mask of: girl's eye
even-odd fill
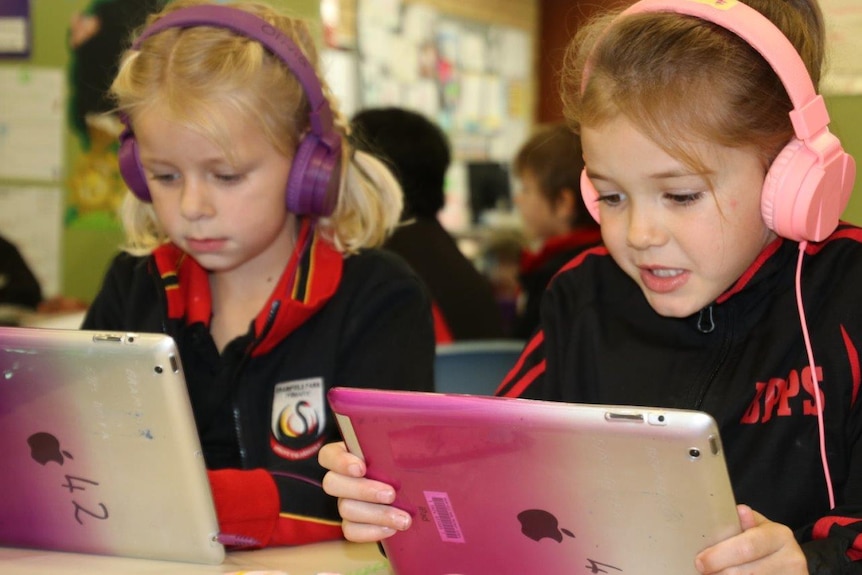
[[[243,176],[239,174],[231,174],[226,173],[222,174],[215,174],[215,178],[225,183],[233,183],[237,182],[241,180]]]
[[[666,196],[674,205],[683,206],[687,206],[693,204],[703,197],[704,192],[695,192],[697,193],[683,194],[667,194]]]
[[[170,183],[178,179],[178,175],[174,174],[166,173],[162,174],[156,173],[151,174],[151,180],[161,183]]]
[[[622,201],[622,194],[610,194],[606,194],[600,195],[597,199],[598,203],[603,203],[609,206],[614,206],[619,205]]]

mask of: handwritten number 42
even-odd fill
[[[76,521],[80,524],[84,523],[81,518],[81,514],[87,515],[96,519],[103,520],[109,517],[108,509],[103,503],[97,503],[101,513],[96,512],[90,509],[84,507],[74,500],[72,502],[75,508],[74,514]],[[99,485],[99,483],[91,480],[66,474],[65,476],[66,482],[62,484],[62,487],[67,488],[71,494],[78,490],[85,491],[87,487],[81,484],[95,485]]]

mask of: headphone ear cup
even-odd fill
[[[151,195],[149,191],[143,169],[140,163],[135,136],[127,125],[119,136],[120,142],[120,146],[118,152],[118,161],[120,174],[128,187],[133,194],[142,201],[147,203],[151,202]]]
[[[585,206],[592,217],[597,223],[600,223],[600,214],[598,198],[599,196],[597,191],[590,180],[585,169],[583,169],[580,176],[580,189]]]
[[[782,219],[779,213],[792,203],[793,198],[786,198],[788,192],[781,193],[783,181],[786,176],[786,171],[800,147],[804,145],[802,141],[794,139],[785,146],[772,162],[766,175],[761,194],[761,215],[767,227],[783,237],[789,237],[784,234],[789,232],[788,227],[789,223],[786,218]]]
[[[300,143],[294,156],[286,188],[285,198],[287,210],[299,215],[328,216],[334,211],[337,201],[341,169],[341,137],[337,134],[321,137],[311,133],[306,135]]]
[[[840,143],[832,134],[826,133],[815,144],[808,144],[798,139],[791,140],[777,156],[770,167],[765,179],[761,196],[761,211],[764,223],[778,235],[796,241],[821,241],[834,231],[847,204],[855,175],[855,164],[852,158],[841,149]],[[818,154],[809,145],[816,145],[824,151]],[[838,153],[829,153],[836,149]]]

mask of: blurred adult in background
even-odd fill
[[[15,243],[0,235],[0,307],[5,307],[0,317],[0,325],[17,325],[20,321],[22,312],[30,313],[51,314],[78,312],[86,309],[87,303],[75,297],[57,295],[45,298],[38,278]]]
[[[120,57],[124,49],[128,48],[133,30],[143,25],[147,15],[166,4],[168,0],[91,0],[86,9],[73,15],[69,24],[68,43],[71,53],[69,77],[70,84],[69,119],[85,150],[90,147],[92,126],[88,122],[88,118],[114,111],[114,104],[107,93],[117,71]]]
[[[388,164],[403,188],[404,202],[400,225],[383,247],[403,257],[426,284],[434,302],[435,330],[438,344],[459,340],[503,338],[502,320],[489,281],[459,249],[454,239],[440,224],[437,215],[444,205],[444,181],[451,159],[449,141],[442,129],[420,113],[394,107],[368,109],[358,112],[352,120],[353,137],[357,148],[378,156]]]
[[[516,154],[513,161],[513,171],[520,184],[519,193],[515,194],[515,204],[520,213],[526,237],[535,248],[522,251],[519,278],[521,292],[519,296],[513,335],[524,340],[538,327],[541,296],[557,271],[580,252],[601,242],[600,229],[585,207],[580,188],[580,177],[584,166],[580,138],[565,125],[559,124],[542,129],[525,142]]]
[[[38,280],[15,244],[0,236],[0,304],[13,305],[35,310],[42,300],[42,291]]]
[[[69,49],[68,81],[69,91],[67,115],[70,127],[77,138],[82,152],[70,167],[68,174],[67,218],[72,220],[98,213],[112,221],[120,206],[127,190],[119,172],[116,153],[118,138],[124,127],[107,92],[117,72],[121,54],[130,44],[133,31],[144,24],[147,15],[163,6],[168,0],[90,0],[84,9],[74,14],[69,23],[67,40]]]

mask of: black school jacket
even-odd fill
[[[269,469],[279,489],[282,514],[339,520],[334,499],[324,494],[319,484],[325,471],[317,464],[317,451],[322,444],[340,439],[334,418],[325,401],[325,392],[335,385],[431,391],[433,384],[434,333],[429,299],[419,279],[400,258],[381,250],[370,250],[344,258],[327,244],[315,245],[300,257],[295,256],[267,306],[250,326],[249,333],[230,342],[220,355],[209,333],[209,290],[205,271],[173,245],[162,246],[150,257],[135,257],[123,253],[116,257],[84,322],[83,328],[167,333],[177,340],[208,468]]]
[[[541,330],[529,341],[519,362],[500,387],[497,394],[572,402],[639,405],[697,409],[710,413],[719,424],[736,500],[793,529],[808,559],[811,574],[862,573],[862,537],[862,402],[859,397],[862,338],[862,229],[843,224],[826,241],[807,245],[802,270],[802,293],[825,410],[826,446],[837,508],[830,512],[819,447],[814,389],[795,300],[794,277],[799,244],[780,238],[771,243],[736,283],[707,308],[689,318],[664,318],[652,310],[636,284],[622,272],[602,246],[575,257],[553,280],[542,303]]]
[[[504,337],[501,315],[490,282],[461,252],[454,239],[435,218],[417,218],[413,221],[399,226],[383,246],[387,250],[395,253],[402,257],[425,283],[432,298],[439,308],[454,340],[494,339]]]

